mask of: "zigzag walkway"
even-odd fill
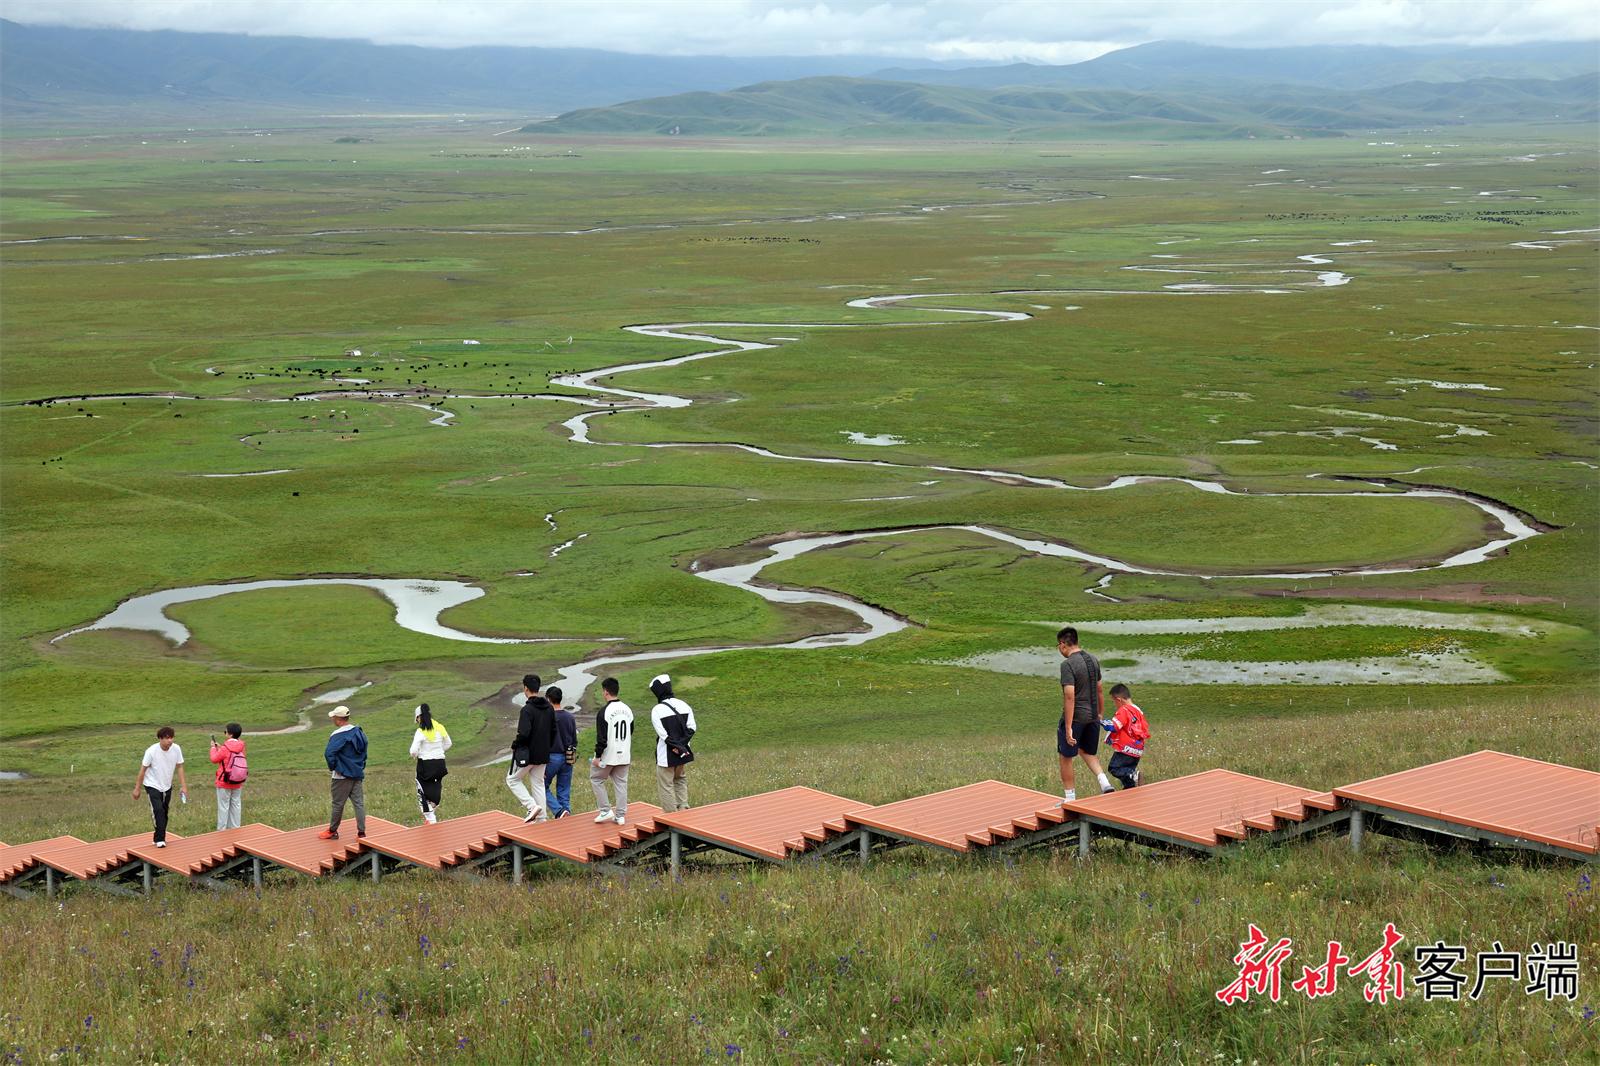
[[[503,811],[490,811],[411,828],[369,817],[365,838],[346,820],[338,840],[320,840],[319,825],[289,832],[259,824],[183,838],[169,833],[167,848],[156,849],[145,832],[90,843],[67,835],[16,845],[0,845],[0,890],[21,898],[78,884],[126,896],[151,891],[157,878],[178,878],[191,885],[222,889],[246,881],[260,888],[273,870],[312,878],[363,873],[375,880],[406,867],[475,877],[504,866],[519,883],[531,863],[549,862],[609,873],[640,865],[667,865],[677,874],[686,859],[713,852],[780,865],[853,852],[865,863],[874,853],[909,844],[960,855],[999,855],[1016,849],[1075,842],[1080,856],[1088,857],[1093,839],[1104,835],[1158,848],[1212,855],[1248,839],[1279,843],[1324,831],[1346,831],[1357,849],[1367,832],[1382,832],[1431,844],[1520,849],[1590,862],[1600,861],[1600,773],[1491,751],[1479,752],[1323,792],[1218,769],[1063,804],[1053,795],[989,779],[876,807],[800,785],[668,814],[645,802],[630,805],[627,826],[576,817],[530,825]]]

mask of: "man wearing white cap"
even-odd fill
[[[318,835],[322,840],[337,839],[345,804],[350,800],[354,807],[358,838],[365,837],[364,777],[367,748],[367,739],[363,731],[350,723],[351,708],[341,705],[328,713],[334,727],[325,749],[325,760],[331,775],[331,814],[328,828]]]
[[[656,769],[661,810],[668,812],[688,809],[687,764],[695,758],[689,745],[697,729],[692,708],[685,702],[674,697],[670,675],[662,674],[652,679],[649,686],[658,701],[652,711],[652,725],[658,738]]]

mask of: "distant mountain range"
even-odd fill
[[[1158,41],[1066,66],[895,67],[884,57],[680,57],[524,47],[427,48],[324,39],[34,26],[0,20],[0,98],[7,120],[53,120],[111,108],[178,117],[199,112],[236,115],[269,109],[387,112],[461,110],[529,115],[565,112],[553,121],[528,127],[541,132],[724,135],[1174,136],[1207,138],[1332,135],[1348,129],[1462,121],[1594,120],[1600,53],[1595,42],[1533,44],[1486,48],[1317,47],[1237,49]]]
[[[741,136],[1115,137],[1217,139],[1343,135],[1344,130],[1488,122],[1595,121],[1600,75],[1590,74],[1561,80],[1485,79],[1448,83],[1410,82],[1373,91],[1356,92],[1287,86],[1257,86],[1206,93],[1171,90],[1163,93],[1022,87],[990,90],[853,78],[827,77],[763,83],[723,93],[695,92],[573,112],[522,128],[525,133]]]
[[[1156,42],[1111,52],[1089,61],[1061,66],[1019,64],[949,69],[895,67],[870,74],[877,79],[978,88],[1035,87],[1153,90],[1199,86],[1298,85],[1350,90],[1370,90],[1412,81],[1455,82],[1486,78],[1559,80],[1600,70],[1600,41],[1568,43],[1549,42],[1487,47],[1446,47],[1320,46],[1244,49],[1171,42]]]
[[[721,90],[773,78],[867,74],[893,61],[882,57],[782,57],[650,56],[593,50],[520,47],[432,48],[376,45],[360,41],[154,31],[101,30],[26,25],[0,19],[0,95],[9,116],[69,113],[76,107],[120,104],[238,110],[255,104],[282,107],[359,107],[372,111],[426,108],[553,114],[567,109],[692,90]]]

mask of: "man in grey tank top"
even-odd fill
[[[1100,664],[1098,660],[1079,646],[1077,629],[1068,625],[1058,632],[1058,650],[1063,658],[1060,670],[1064,712],[1059,723],[1057,740],[1060,775],[1064,791],[1064,802],[1073,802],[1076,796],[1072,759],[1079,756],[1096,777],[1103,793],[1114,792],[1114,786],[1097,758],[1103,702]]]

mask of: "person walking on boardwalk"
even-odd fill
[[[543,776],[551,819],[571,815],[570,797],[573,766],[576,756],[577,732],[574,714],[562,706],[564,692],[553,685],[545,691],[545,696],[553,709],[556,738]]]
[[[619,682],[609,676],[600,682],[606,703],[596,716],[596,742],[589,775],[597,806],[596,824],[611,821],[625,826],[634,713],[619,697]],[[606,794],[608,780],[615,797],[614,801]]]
[[[182,802],[187,802],[187,790],[182,750],[175,742],[175,730],[169,726],[162,726],[156,732],[157,741],[145,750],[132,794],[136,800],[143,789],[151,805],[154,823],[153,843],[159,848],[166,848],[166,833],[171,802],[173,776],[177,775]]]
[[[650,681],[650,688],[658,701],[652,712],[652,724],[657,737],[657,781],[662,810],[668,813],[689,808],[687,777],[688,763],[695,759],[690,744],[697,728],[692,708],[683,700],[674,698],[670,676],[663,673]]]
[[[1124,789],[1136,788],[1140,782],[1140,764],[1150,732],[1148,722],[1142,710],[1132,701],[1130,687],[1120,683],[1112,686],[1110,691],[1116,711],[1111,719],[1102,720],[1102,728],[1108,733],[1107,740],[1113,752],[1108,768],[1109,774],[1123,784]]]
[[[220,744],[216,742],[214,733],[209,752],[209,761],[217,765],[215,780],[217,807],[217,830],[240,828],[242,821],[242,788],[247,776],[246,746],[242,739],[242,725],[230,722],[225,728],[226,739]]]
[[[542,822],[546,820],[545,769],[556,740],[554,710],[540,691],[542,682],[537,674],[524,675],[522,684],[525,698],[511,752],[511,762],[505,783],[526,810],[525,822]]]
[[[430,824],[437,822],[436,812],[442,798],[442,781],[448,772],[444,753],[453,745],[451,739],[443,724],[433,719],[429,705],[425,703],[415,708],[414,719],[417,725],[409,753],[416,761],[416,779],[418,803],[425,823]]]
[[[1078,756],[1095,775],[1103,793],[1112,792],[1115,788],[1098,759],[1101,719],[1104,699],[1100,665],[1097,659],[1079,646],[1077,629],[1068,625],[1058,631],[1058,651],[1063,658],[1060,673],[1063,701],[1062,717],[1058,725],[1058,745],[1059,767],[1065,802],[1073,802],[1076,797],[1072,760]]]
[[[365,838],[364,776],[367,752],[367,738],[361,728],[350,723],[351,710],[346,706],[340,705],[328,713],[334,727],[325,748],[325,760],[331,775],[331,814],[328,828],[318,835],[323,840],[337,839],[345,805],[348,800],[354,807],[358,838]]]

